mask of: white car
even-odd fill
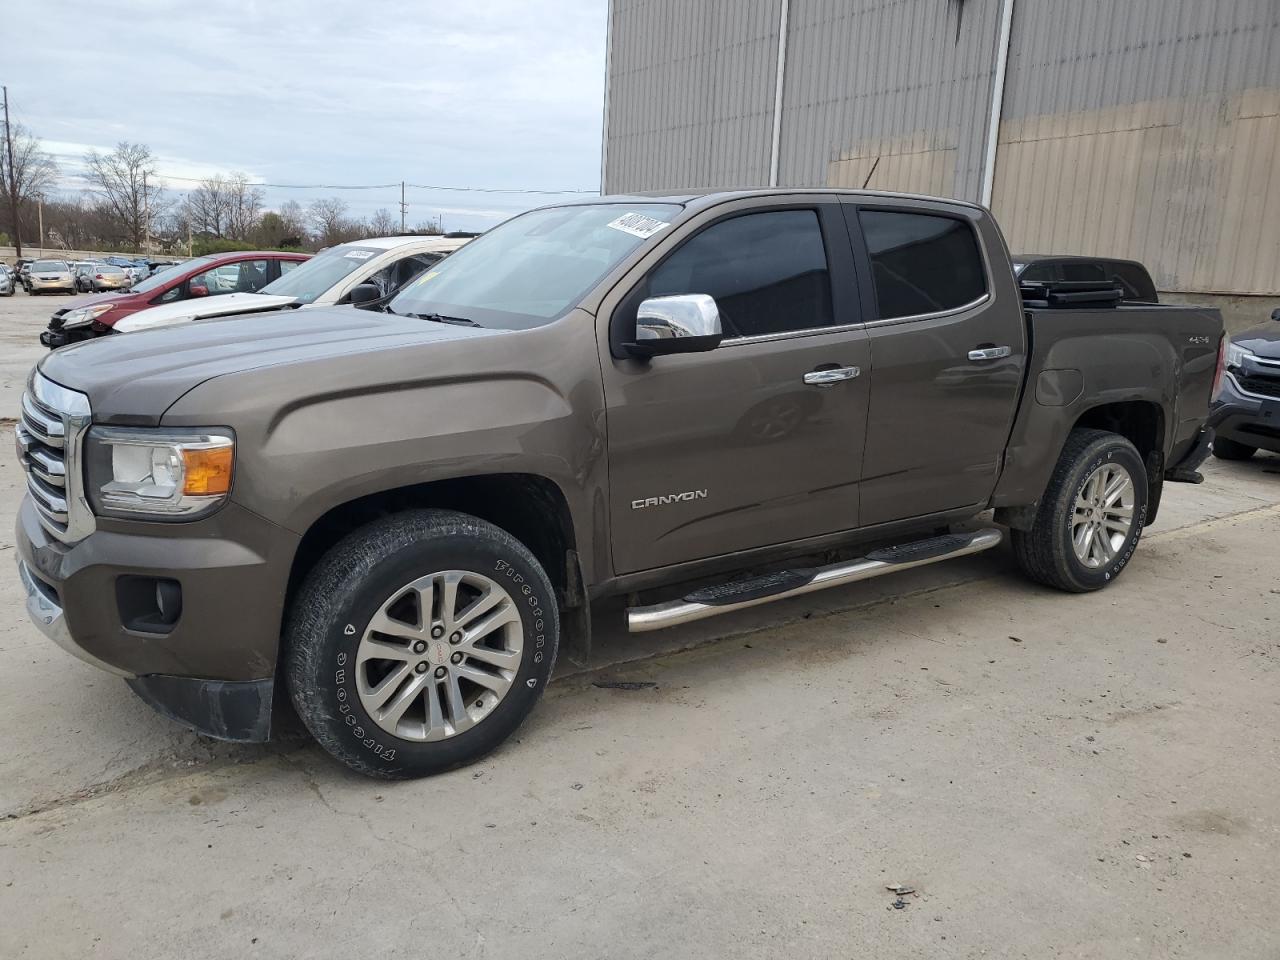
[[[403,236],[360,240],[331,247],[293,267],[257,292],[229,293],[207,298],[189,299],[148,308],[121,319],[112,330],[122,333],[173,325],[201,319],[295,307],[328,306],[340,304],[376,306],[448,254],[469,242],[467,237]]]

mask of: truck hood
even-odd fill
[[[438,342],[505,335],[510,331],[458,326],[347,307],[337,307],[283,312],[267,320],[256,314],[228,317],[117,336],[108,336],[52,351],[37,366],[42,374],[55,382],[89,396],[95,423],[150,426],[158,424],[164,412],[186,392],[209,379],[259,368],[302,363],[342,356],[398,350]]]
[[[1257,356],[1267,359],[1280,359],[1280,322],[1273,321],[1269,324],[1249,329],[1233,336],[1231,341]]]
[[[208,298],[190,299],[143,309],[125,317],[116,322],[113,328],[116,333],[125,333],[220,316],[275,309],[294,302],[297,298],[256,293],[244,292],[216,296]]]

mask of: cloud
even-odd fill
[[[148,144],[157,156],[157,170],[175,177],[201,177],[238,170],[267,183],[413,183],[499,187],[594,189],[598,185],[607,0],[476,0],[459,6],[392,0],[358,6],[297,0],[232,0],[195,7],[184,0],[114,0],[105,16],[123,29],[98,31],[89,44],[74,31],[48,32],[40,24],[72,22],[84,7],[68,0],[44,0],[5,11],[5,32],[24,41],[6,48],[7,76],[40,80],[9,82],[16,114],[58,155],[67,185],[75,185],[85,148],[109,149],[122,138]],[[409,191],[411,223],[444,212],[460,226],[479,225],[555,198]],[[398,213],[396,190],[335,192],[363,216],[382,206]],[[273,206],[292,198],[304,203],[327,191],[267,190]]]

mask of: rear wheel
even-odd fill
[[[1249,446],[1224,437],[1215,437],[1212,444],[1212,452],[1216,458],[1231,461],[1239,461],[1251,459],[1257,451],[1257,447]]]
[[[423,510],[394,515],[353,533],[330,550],[309,575],[291,607],[285,640],[286,678],[295,707],[308,729],[326,750],[360,773],[387,778],[408,778],[440,772],[473,762],[494,749],[515,731],[536,702],[552,673],[558,642],[557,598],[543,570],[525,546],[494,525],[467,515],[441,510]]]
[[[1100,589],[1114,580],[1128,563],[1140,537],[1147,512],[1147,477],[1143,460],[1128,439],[1100,430],[1075,430],[1069,435],[1030,530],[1010,532],[1015,555],[1025,574],[1041,583],[1074,593]]]

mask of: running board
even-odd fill
[[[774,601],[870,579],[891,573],[991,549],[1002,541],[999,529],[987,528],[970,533],[945,535],[876,550],[859,559],[823,567],[796,569],[700,589],[680,599],[626,610],[629,632],[644,632],[672,627]]]

